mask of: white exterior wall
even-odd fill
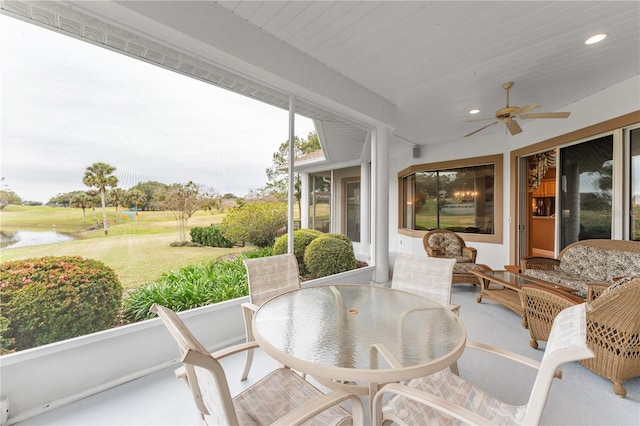
[[[398,231],[398,193],[397,176],[398,172],[412,165],[497,154],[504,154],[503,187],[503,244],[479,243],[475,242],[468,244],[478,249],[477,263],[484,263],[494,269],[502,269],[509,259],[508,237],[511,204],[518,201],[509,198],[510,178],[510,152],[514,150],[636,111],[640,109],[640,74],[605,90],[595,93],[589,97],[559,109],[572,112],[570,118],[563,120],[534,120],[522,125],[523,133],[515,136],[504,134],[477,135],[465,139],[434,145],[423,146],[420,158],[413,158],[413,147],[401,142],[393,142],[390,151],[389,184],[389,251],[395,252],[423,254],[424,250],[421,239],[401,235]]]

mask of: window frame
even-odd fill
[[[593,138],[611,132],[621,134],[625,129],[634,128],[640,125],[640,109],[632,112],[548,139],[510,151],[510,181],[509,196],[512,201],[509,208],[509,214],[512,219],[508,225],[509,233],[509,263],[514,264],[519,263],[520,237],[518,227],[522,225],[519,216],[520,212],[519,185],[518,175],[520,168],[519,162],[521,157],[527,156],[541,151],[545,151],[572,144],[579,143],[589,138]],[[628,229],[624,229],[625,234],[615,235],[615,239],[628,239]],[[629,192],[619,193],[614,186],[614,199]],[[626,180],[629,176],[628,169],[625,169],[625,176],[621,178]],[[615,157],[615,139],[614,135],[614,159]],[[627,214],[629,205],[625,204]]]
[[[420,172],[429,172],[448,171],[452,169],[467,168],[477,166],[490,165],[494,165],[494,205],[493,209],[494,221],[494,234],[481,234],[457,232],[463,237],[465,241],[498,244],[502,244],[503,240],[503,176],[504,172],[503,168],[504,158],[503,154],[490,155],[438,162],[412,165],[402,170],[398,173],[398,233],[404,235],[414,238],[421,238],[428,232],[423,230],[416,230],[405,228],[403,223],[404,219],[403,209],[404,203],[403,180],[410,175]]]
[[[346,177],[341,179],[342,185],[342,220],[341,233],[348,236],[348,218],[349,220],[348,211],[349,206],[348,199],[348,193],[347,189],[350,184],[358,183],[360,191],[362,190],[361,183],[361,179],[359,175],[355,177]],[[360,237],[357,241],[352,239],[353,242],[360,243],[361,238],[361,228],[360,217],[358,219],[358,234]],[[359,216],[360,216],[362,208],[361,198],[358,203]]]

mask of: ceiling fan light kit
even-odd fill
[[[521,133],[522,129],[517,121],[515,121],[516,118],[525,119],[558,118],[567,118],[571,112],[556,112],[534,113],[529,112],[542,106],[538,104],[528,104],[522,107],[512,106],[509,105],[509,91],[513,86],[513,82],[505,82],[502,86],[506,91],[506,106],[496,111],[495,118],[472,120],[466,122],[470,122],[492,120],[497,120],[464,136],[469,137],[481,131],[502,121],[511,135],[515,135]]]

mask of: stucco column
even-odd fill
[[[367,253],[369,259],[373,259],[373,253],[371,253],[371,221],[370,223],[371,213],[371,163],[368,162],[361,164],[360,179],[360,253]]]
[[[373,204],[372,220],[375,231],[372,240],[374,255],[375,272],[374,273],[374,284],[383,284],[389,282],[389,161],[389,141],[391,132],[389,128],[382,125],[378,125],[372,137],[372,146]]]
[[[309,228],[309,195],[310,191],[309,180],[309,173],[300,173],[301,181],[301,195],[300,204],[301,202],[300,211],[301,229],[305,229]]]

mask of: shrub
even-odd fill
[[[354,253],[352,242],[349,237],[346,236],[346,235],[334,233],[329,233],[331,234],[323,234],[327,236],[327,237],[339,239],[347,243],[351,249],[351,253],[353,254],[355,259],[355,251]]]
[[[272,254],[271,248],[265,248],[260,250],[255,250],[233,257],[218,259],[208,263],[191,265],[163,274],[156,282],[131,290],[123,301],[123,319],[133,322],[150,318],[156,315],[148,311],[154,302],[178,311],[182,311],[248,295],[246,270],[242,262],[242,258],[266,257]]]
[[[0,340],[10,339],[12,343],[9,348],[2,347],[3,352],[26,349],[106,329],[114,325],[119,312],[122,298],[122,286],[114,271],[99,261],[68,256],[69,257],[46,257],[6,262],[0,265],[0,298],[1,314],[10,321],[5,335],[1,336]]]
[[[293,252],[298,262],[300,274],[304,276],[308,272],[304,263],[304,253],[309,243],[320,236],[327,235],[320,231],[309,229],[300,229],[295,231],[294,232],[294,247]],[[278,238],[275,242],[273,248],[273,255],[283,254],[288,252],[288,233]]]
[[[352,246],[343,239],[328,236],[324,236],[315,239],[308,245],[304,255],[304,261],[308,271],[310,278],[319,278],[350,270],[355,269],[357,265]]]
[[[227,213],[220,227],[223,236],[234,243],[241,245],[248,242],[260,247],[272,246],[279,230],[286,226],[287,222],[287,207],[285,203],[253,203],[239,206]]]
[[[170,247],[202,247],[202,244],[194,242],[188,241],[175,241],[170,243]]]
[[[6,337],[10,326],[10,322],[9,319],[0,314],[0,355],[7,353],[11,351],[11,349],[14,345],[15,339],[10,339]]]
[[[233,246],[232,242],[224,237],[221,232],[219,226],[212,225],[207,227],[195,227],[190,229],[190,235],[193,242],[205,246],[229,248]]]

